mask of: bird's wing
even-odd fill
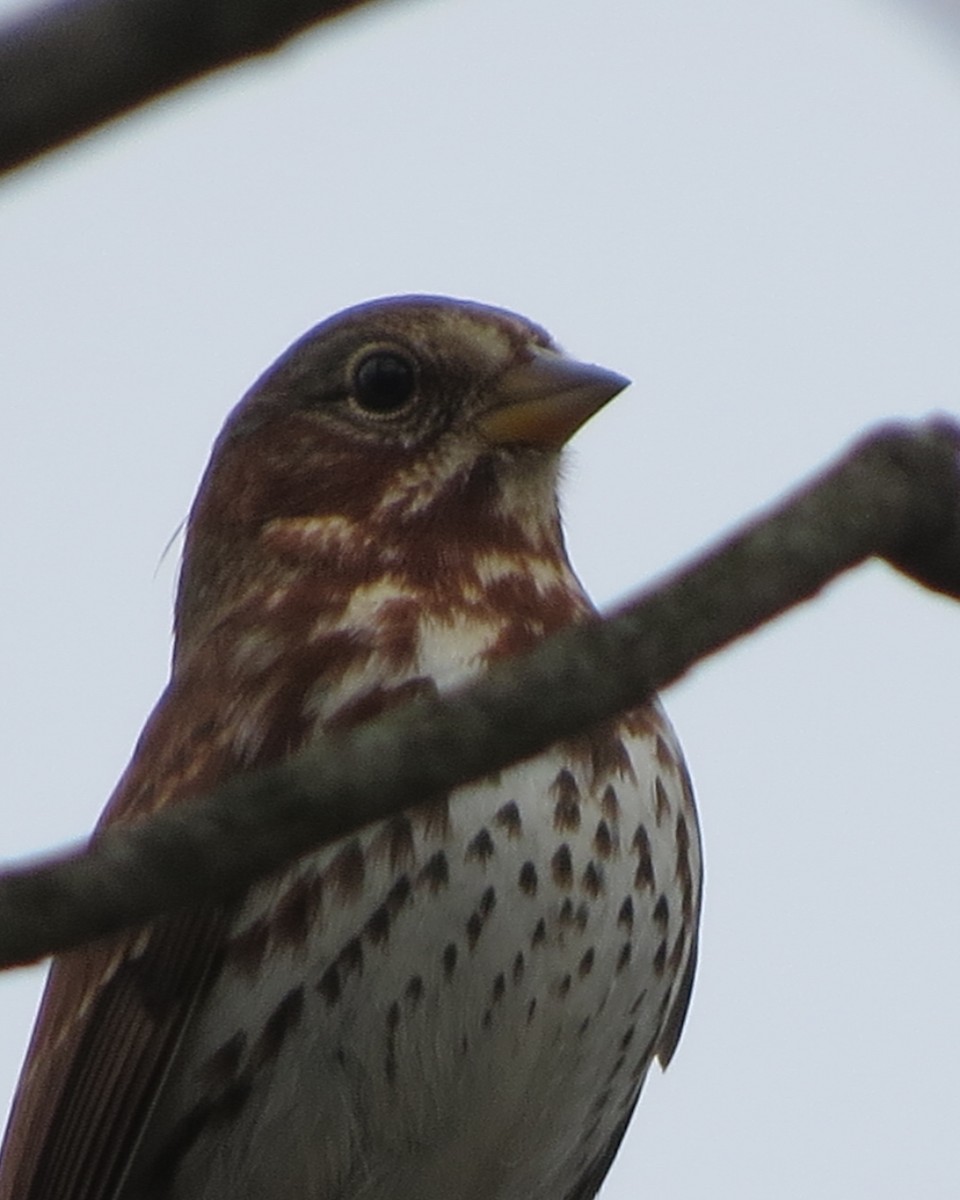
[[[175,914],[152,925],[60,956],[53,965],[17,1092],[0,1159],[0,1200],[115,1200],[188,1021],[220,959],[228,912],[212,908]],[[100,828],[174,803],[210,787],[231,770],[214,722],[203,715],[215,709],[196,696],[173,696],[169,690],[145,729],[132,761],[107,810]]]
[[[216,962],[225,920],[222,912],[182,914],[155,924],[141,953],[135,936],[64,956],[55,963],[50,976],[4,1146],[0,1182],[2,1200],[112,1200],[117,1195],[189,1017]]]

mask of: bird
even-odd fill
[[[175,913],[55,958],[18,1086],[0,1160],[0,1200],[591,1200],[609,1170],[652,1062],[670,1063],[690,1004],[703,888],[701,846],[692,787],[679,742],[657,698],[637,709],[442,797],[434,796],[303,857],[226,902]],[[188,518],[176,598],[171,676],[94,833],[183,805],[236,773],[278,762],[329,732],[347,730],[421,694],[443,694],[596,611],[568,561],[557,501],[564,446],[581,425],[628,385],[624,376],[566,355],[543,329],[519,315],[473,301],[414,295],[371,300],[325,320],[293,344],[244,396],[219,433]]]

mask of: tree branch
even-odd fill
[[[306,28],[369,2],[363,0],[85,0],[67,0],[21,17],[0,30],[0,172],[11,170],[50,149],[196,77],[241,60],[273,51]]]
[[[917,427],[886,427],[862,440],[838,462],[770,511],[608,618],[570,628],[522,658],[500,665],[477,683],[445,698],[417,701],[344,735],[327,737],[279,766],[237,777],[209,795],[174,811],[105,834],[90,848],[0,875],[0,965],[20,964],[156,917],[175,908],[223,899],[307,850],[351,833],[370,822],[530,756],[560,738],[575,734],[638,704],[685,673],[693,664],[815,593],[838,574],[871,556],[881,557],[930,587],[960,600],[960,426],[942,420]]]

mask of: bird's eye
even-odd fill
[[[412,363],[404,356],[394,351],[378,350],[369,354],[358,363],[354,371],[353,392],[356,403],[365,411],[380,415],[393,415],[408,406],[414,396],[416,388],[416,375]]]

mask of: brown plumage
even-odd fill
[[[16,1098],[0,1167],[0,1200],[590,1200],[607,1172],[654,1054],[670,1060],[690,997],[700,905],[700,849],[692,794],[675,736],[655,704],[523,764],[304,858],[230,905],[168,917],[145,929],[62,956],[55,962]],[[512,314],[464,302],[414,296],[376,302],[339,314],[301,339],[250,390],[221,433],[191,513],[177,603],[172,677],[101,820],[101,827],[184,802],[240,769],[277,761],[323,728],[349,727],[425,689],[446,689],[593,611],[565,557],[555,497],[559,452],[569,435],[627,381],[564,357],[541,329]]]

